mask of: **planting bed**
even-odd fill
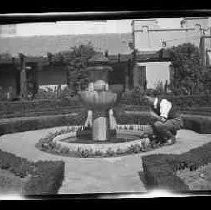
[[[174,191],[188,191],[192,188],[180,177],[176,175],[181,174],[181,170],[191,171],[195,171],[201,167],[211,163],[211,142],[202,146],[180,155],[167,155],[163,154],[153,155],[142,157],[144,173],[145,183],[146,181],[146,187],[150,189],[166,189]]]
[[[18,157],[10,153],[6,152],[0,150],[0,189],[3,189],[5,191],[12,191],[19,194],[26,195],[31,195],[56,194],[61,186],[64,176],[64,162],[60,161],[46,161],[30,162],[23,158]]]
[[[181,178],[184,182],[185,184],[189,186],[190,190],[198,191],[202,190],[209,191],[211,190],[211,163],[208,164],[200,167],[198,169],[194,171],[190,171],[188,168],[183,170],[177,171],[176,175]]]
[[[134,153],[138,153],[142,151],[146,144],[149,144],[149,138],[143,134],[152,132],[151,127],[146,125],[117,125],[117,139],[120,138],[122,140],[113,142],[115,141],[110,142],[110,141],[103,142],[93,141],[85,139],[84,140],[76,138],[76,134],[78,129],[82,129],[80,128],[84,126],[71,126],[66,129],[59,131],[50,134],[44,138],[40,139],[40,140],[36,145],[37,148],[43,151],[48,152],[55,154],[73,157],[80,157],[84,158],[89,157],[109,157],[130,154]],[[141,133],[144,135],[140,137]]]

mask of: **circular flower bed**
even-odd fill
[[[49,135],[39,140],[39,141],[36,145],[37,148],[43,151],[55,154],[73,157],[79,157],[83,158],[92,157],[111,157],[141,152],[149,143],[149,138],[143,133],[148,133],[151,127],[143,125],[144,126],[136,125],[117,125],[117,132],[125,136],[125,140],[118,141],[114,143],[109,141],[103,142],[98,142],[94,141],[91,143],[86,141],[82,142],[77,142],[76,133],[78,129],[83,129],[83,126],[71,126],[66,129],[61,130],[53,133],[49,133]],[[69,138],[73,138],[73,141],[64,141]],[[126,139],[127,136],[131,138]]]

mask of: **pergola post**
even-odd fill
[[[20,62],[20,95],[21,99],[26,99],[27,97],[27,86],[26,75],[25,60],[25,56],[21,53],[19,54]]]
[[[124,73],[125,73],[125,86],[124,84],[125,88],[125,92],[129,91],[130,87],[129,82],[130,84],[129,79],[130,81],[129,74],[131,65],[131,61],[129,58],[127,65],[127,67]]]

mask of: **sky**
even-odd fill
[[[106,22],[84,21],[76,21],[49,23],[37,23],[17,24],[16,27],[16,35],[14,36],[25,36],[46,35],[54,35],[77,34],[88,34],[111,33],[130,33],[132,29],[131,28],[131,20],[109,20]],[[158,18],[157,21],[161,28],[179,28],[180,26],[180,22],[183,18]],[[11,36],[10,35],[2,34],[0,35],[4,36]]]

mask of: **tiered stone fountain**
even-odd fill
[[[117,103],[119,96],[117,93],[114,93],[109,90],[108,79],[108,75],[109,71],[112,71],[112,68],[106,64],[110,61],[101,54],[98,54],[88,61],[90,65],[87,69],[89,73],[90,83],[87,91],[83,91],[79,93],[80,99],[86,108],[89,109],[87,121],[85,126],[90,125],[92,128],[92,139],[95,141],[109,141],[110,137],[114,137],[115,133],[115,120],[112,114],[112,110],[113,106]]]
[[[109,90],[108,78],[109,72],[113,70],[108,64],[109,60],[101,54],[97,54],[89,60],[89,65],[87,69],[90,81],[88,87],[88,89],[79,93],[80,99],[84,106],[86,107],[88,114],[85,125],[77,126],[69,126],[66,130],[60,131],[43,139],[38,143],[38,147],[45,151],[53,147],[54,153],[58,154],[63,153],[70,156],[79,154],[88,154],[92,157],[97,156],[114,156],[111,154],[122,154],[135,151],[141,151],[143,143],[148,141],[148,138],[139,137],[144,131],[146,126],[138,125],[117,125],[116,121],[113,114],[113,107],[119,102],[120,95]]]

